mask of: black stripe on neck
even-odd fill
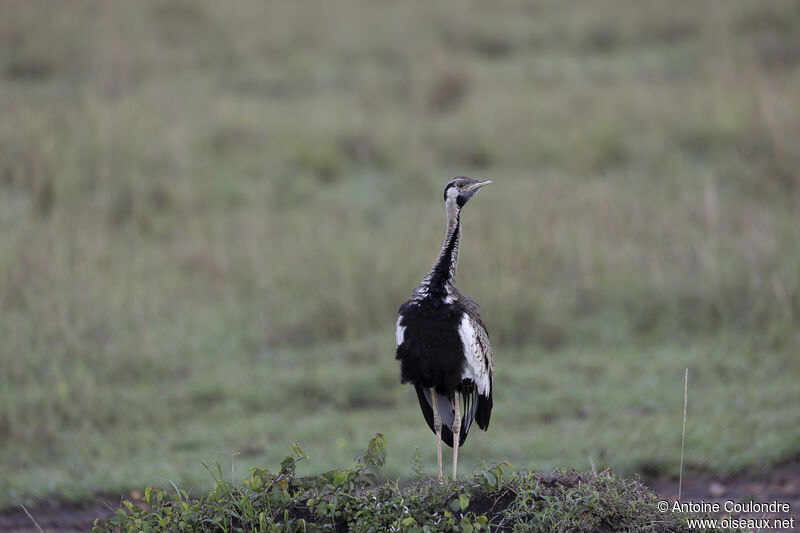
[[[450,281],[451,266],[455,259],[453,256],[460,229],[460,213],[456,218],[456,223],[449,240],[442,254],[437,262],[433,267],[428,288],[431,295],[444,298],[447,294],[446,287],[447,282]]]

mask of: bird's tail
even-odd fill
[[[465,441],[474,417],[478,402],[478,396],[473,386],[465,388],[460,394],[461,403],[460,410],[462,416],[459,443],[459,448]],[[442,442],[453,448],[453,424],[455,416],[455,410],[452,398],[437,392],[436,394],[440,417],[442,422]],[[433,421],[433,412],[430,389],[416,384],[415,387],[422,412],[431,430],[435,432]]]

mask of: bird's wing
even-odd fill
[[[459,333],[465,350],[466,364],[463,370],[462,379],[471,379],[475,384],[479,395],[490,396],[491,392],[491,383],[494,371],[491,348],[487,332],[479,316],[466,312],[463,316],[459,328]]]
[[[477,399],[474,399],[474,404],[470,406],[479,427],[484,430],[488,428],[493,402],[493,381],[494,367],[491,347],[487,331],[481,319],[476,301],[461,295],[459,300],[465,311],[459,326],[459,331],[465,350],[466,364],[463,370],[462,379],[471,379],[475,384]]]

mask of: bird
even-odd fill
[[[447,225],[443,246],[430,271],[413,291],[410,299],[399,308],[396,326],[396,360],[400,360],[401,382],[413,385],[425,420],[436,436],[438,476],[442,480],[442,441],[453,449],[452,479],[456,480],[458,448],[464,443],[474,420],[482,431],[488,429],[493,403],[493,383],[494,367],[488,334],[475,301],[461,293],[455,286],[455,282],[461,236],[461,211],[469,200],[493,180],[478,180],[461,176],[450,179],[443,190]]]

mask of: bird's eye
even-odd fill
[[[461,182],[457,183],[457,188],[459,189],[463,189],[465,185],[465,183],[464,182]]]

